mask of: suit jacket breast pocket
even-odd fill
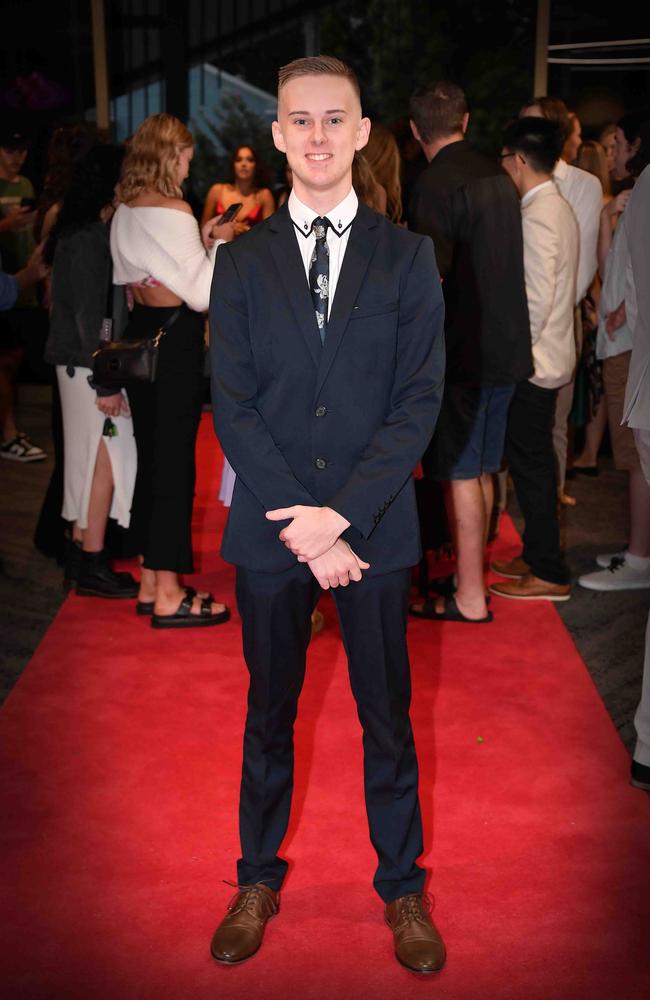
[[[354,307],[351,313],[345,340],[352,362],[364,372],[372,372],[393,364],[397,345],[398,311],[398,303],[394,301],[381,303],[361,303]]]

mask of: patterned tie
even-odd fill
[[[314,305],[316,318],[322,343],[324,343],[326,331],[328,311],[329,283],[329,249],[327,243],[327,229],[331,224],[327,218],[316,217],[313,222],[312,229],[316,237],[309,270],[309,285]]]

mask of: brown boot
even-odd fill
[[[407,894],[388,904],[385,910],[385,920],[393,932],[396,957],[401,964],[411,971],[418,973],[430,973],[438,971],[443,967],[446,956],[445,946],[431,919],[429,912],[430,904],[429,897],[418,894]]]
[[[217,961],[227,964],[237,964],[245,961],[255,954],[261,945],[266,922],[279,911],[279,893],[260,883],[240,888],[228,906],[228,912],[214,934],[211,944],[211,954]]]

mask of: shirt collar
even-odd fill
[[[569,166],[561,157],[556,163],[553,172],[553,176],[562,180],[566,179],[569,173]]]
[[[521,197],[521,208],[525,207],[542,189],[553,185],[553,180],[547,180],[530,189]]]
[[[326,214],[331,224],[332,230],[338,236],[342,236],[352,224],[357,213],[358,205],[358,199],[353,187],[341,202]],[[305,237],[310,235],[313,222],[318,216],[317,212],[303,204],[292,189],[288,201],[288,209],[291,220],[298,231]]]

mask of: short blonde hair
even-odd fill
[[[180,120],[166,113],[162,113],[145,118],[128,143],[120,180],[116,190],[119,202],[129,203],[143,190],[155,191],[167,197],[182,197],[182,192],[177,183],[176,174],[181,151],[194,145],[192,134]]]
[[[298,77],[310,75],[324,75],[339,76],[348,80],[352,86],[357,96],[361,102],[360,86],[356,75],[352,68],[337,58],[324,55],[319,55],[297,59],[279,69],[278,78],[278,96],[281,89],[291,80]]]

